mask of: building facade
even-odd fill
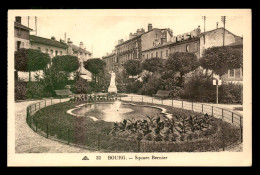
[[[22,17],[18,16],[16,18],[15,16],[14,29],[14,35],[15,47],[15,51],[19,50],[21,48],[28,48],[26,49],[30,48],[30,43],[29,36],[31,30],[33,30],[21,24],[21,18]]]
[[[107,55],[102,57],[102,60],[106,62],[106,66],[108,71],[112,71],[115,72],[119,71],[119,62],[116,61],[118,60],[116,56],[115,49],[112,53],[108,54]]]

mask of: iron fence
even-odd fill
[[[54,140],[67,144],[89,149],[98,150],[106,150],[118,152],[122,151],[135,152],[146,152],[157,151],[159,150],[163,152],[168,151],[205,151],[209,150],[214,151],[219,151],[219,147],[214,146],[221,144],[223,150],[235,143],[236,141],[231,144],[227,145],[224,143],[219,143],[219,139],[214,139],[209,142],[204,141],[199,143],[192,140],[186,140],[181,143],[177,143],[168,141],[161,142],[142,140],[130,139],[122,137],[105,134],[101,133],[87,134],[87,136],[80,138],[81,142],[76,141],[75,136],[75,130],[68,128],[61,128],[57,129],[52,124],[46,123],[41,123],[33,118],[34,114],[39,110],[48,106],[69,101],[69,99],[54,99],[50,98],[52,99],[45,100],[32,104],[27,107],[26,117],[26,121],[32,130],[45,137]],[[214,116],[237,126],[238,126],[240,133],[240,144],[243,140],[243,117],[239,114],[233,112],[226,109],[221,108],[204,104],[189,102],[178,100],[160,99],[145,97],[140,98],[131,96],[129,97],[123,97],[123,101],[135,102],[148,103],[153,104],[164,105],[181,108],[197,112],[201,112],[210,114]],[[122,98],[120,97],[116,99],[122,100]]]

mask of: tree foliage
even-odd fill
[[[228,69],[235,69],[243,67],[243,58],[242,49],[229,47],[212,47],[205,50],[204,51],[202,57],[200,61],[200,65],[205,69],[207,69],[211,70],[216,74],[220,75],[221,76],[227,73],[228,71]]]
[[[15,69],[18,71],[28,72],[32,71],[43,70],[47,65],[50,61],[50,58],[48,54],[44,53],[43,53],[39,50],[32,49],[28,49],[22,48],[15,52]]]
[[[106,66],[106,62],[105,62],[102,60],[98,58],[93,58],[95,59],[90,59],[84,62],[83,65],[84,63],[84,68],[91,72],[93,74],[95,83],[96,83],[96,79],[97,75],[101,72],[101,73],[104,72],[105,66]]]
[[[75,56],[67,55],[63,55],[61,56],[57,56],[52,59],[52,66],[57,70],[68,72],[72,72],[76,71],[79,67],[79,62],[77,57]]]
[[[139,60],[129,60],[125,62],[124,67],[126,70],[126,71],[129,75],[134,76],[140,74],[142,72],[142,68],[141,63]]]
[[[161,58],[155,57],[153,58],[152,58],[144,60],[144,62],[142,64],[142,69],[146,70],[150,72],[154,72],[152,73],[162,70],[163,66],[163,59]]]
[[[179,72],[181,76],[194,70],[198,67],[197,60],[197,58],[195,54],[194,53],[184,52],[176,52],[172,54],[171,54],[167,60],[166,63],[166,68],[168,71]]]

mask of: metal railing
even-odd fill
[[[53,125],[47,123],[41,123],[34,119],[34,114],[41,109],[51,105],[70,101],[70,99],[54,99],[50,98],[52,99],[45,100],[32,104],[27,107],[26,120],[27,123],[33,131],[47,138],[67,144],[89,149],[97,150],[122,151],[141,152],[146,152],[152,151],[160,147],[162,151],[184,151],[180,145],[191,145],[194,147],[192,148],[188,146],[184,149],[188,150],[193,149],[199,151],[206,151],[201,149],[200,147],[195,148],[191,141],[187,140],[180,144],[167,141],[158,143],[159,142],[140,140],[136,140],[110,135],[100,133],[90,134],[86,137],[85,136],[80,144],[74,141],[75,133],[73,129],[68,128],[64,128],[57,130],[55,130]],[[207,113],[228,122],[233,124],[239,126],[240,134],[240,144],[243,140],[243,117],[240,115],[229,110],[217,107],[204,104],[183,101],[177,100],[166,100],[154,98],[144,97],[137,97],[130,96],[126,97],[117,97],[117,99],[124,101],[133,102],[137,102],[169,106],[191,110],[197,112],[202,112]],[[219,149],[214,147],[213,142],[209,148],[204,148],[207,149],[219,151]],[[222,149],[224,150],[232,145],[226,145],[224,144]],[[217,139],[215,143],[219,142]]]

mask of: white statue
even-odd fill
[[[115,82],[115,78],[116,76],[114,72],[112,71],[108,73],[112,74],[111,75],[111,78],[110,85],[108,89],[109,94],[110,93],[115,92],[113,93],[117,93],[117,88]]]

